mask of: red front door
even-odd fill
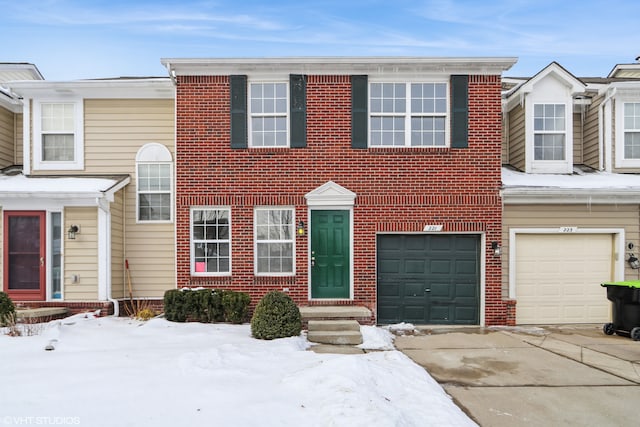
[[[35,300],[44,301],[46,289],[46,269],[45,212],[41,211],[4,211],[3,289],[15,301]]]

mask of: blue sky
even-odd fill
[[[0,0],[0,62],[22,61],[35,63],[47,80],[63,80],[125,76],[165,76],[166,72],[159,62],[164,57],[360,56],[515,56],[520,60],[505,76],[531,76],[552,61],[557,61],[577,76],[606,76],[616,63],[631,63],[640,53],[640,2],[636,0],[615,1],[575,0],[369,0],[284,1],[278,0],[154,1]]]

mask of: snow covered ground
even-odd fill
[[[304,336],[270,341],[251,339],[249,325],[174,323],[159,318],[146,322],[114,317],[96,318],[91,315],[77,315],[60,321],[49,322],[38,336],[9,337],[0,331],[0,425],[155,426],[350,426],[471,426],[475,425],[451,400],[442,389],[424,370],[397,350],[378,351],[360,355],[317,354],[306,350],[310,345]],[[393,349],[391,334],[382,328],[364,327],[365,348]],[[55,351],[43,350],[51,341],[55,344]]]

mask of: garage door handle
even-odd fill
[[[425,289],[424,292],[427,293],[431,292],[431,289]]]

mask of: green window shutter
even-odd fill
[[[468,75],[451,75],[451,148],[468,148]]]
[[[351,92],[352,114],[351,147],[355,149],[366,149],[368,145],[368,78],[366,75],[351,75]]]
[[[306,147],[306,75],[290,75],[290,148],[302,148]]]
[[[231,115],[231,149],[243,149],[248,147],[247,122],[247,76],[243,75],[230,75]]]

